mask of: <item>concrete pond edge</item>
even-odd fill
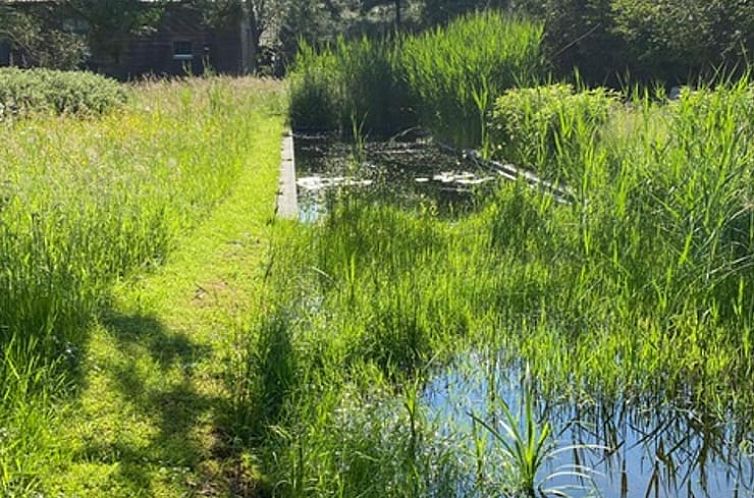
[[[294,220],[298,219],[299,214],[297,194],[295,158],[294,140],[292,131],[287,128],[283,134],[281,148],[281,160],[279,186],[277,198],[277,216],[282,219]]]

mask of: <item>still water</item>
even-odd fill
[[[313,222],[325,213],[329,195],[346,189],[353,194],[365,195],[407,207],[423,206],[434,209],[445,215],[459,214],[472,208],[476,194],[483,192],[501,179],[500,174],[482,166],[473,160],[444,150],[428,141],[420,139],[397,142],[368,142],[359,150],[351,145],[326,136],[295,136],[296,170],[300,221]]]
[[[598,496],[609,498],[754,498],[754,445],[751,435],[738,430],[738,424],[690,407],[660,406],[630,408],[620,401],[608,403],[592,401],[576,403],[568,399],[551,401],[536,399],[538,419],[551,422],[556,448],[572,448],[555,453],[538,475],[543,488],[560,488],[575,498]],[[504,368],[497,361],[487,360],[477,355],[468,355],[436,376],[424,390],[424,402],[430,415],[447,433],[470,442],[473,422],[471,413],[493,424],[500,424],[498,405],[505,402],[515,414],[520,414],[526,385],[531,385],[519,368]],[[547,479],[555,473],[579,467],[587,477],[568,475]]]

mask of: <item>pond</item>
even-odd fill
[[[295,141],[296,170],[300,221],[313,222],[326,212],[328,197],[344,190],[394,202],[407,207],[430,206],[446,216],[462,213],[473,207],[475,196],[486,191],[503,177],[500,173],[482,165],[471,158],[446,150],[430,141],[418,138],[401,141],[383,142],[367,142],[360,149],[329,136],[296,135]]]
[[[493,425],[500,420],[501,402],[519,415],[525,396],[534,396],[537,417],[553,426],[553,452],[538,473],[542,488],[552,490],[547,496],[558,496],[554,489],[574,498],[601,496],[608,498],[754,498],[754,438],[732,418],[706,412],[690,403],[671,404],[663,401],[592,400],[585,402],[552,395],[537,397],[536,382],[527,381],[524,366],[509,367],[496,356],[460,353],[456,361],[433,375],[423,390],[421,399],[429,418],[439,427],[438,435],[460,449],[459,460],[474,454],[474,416]],[[339,195],[363,195],[411,209],[424,206],[436,210],[441,217],[460,216],[482,205],[484,196],[502,181],[513,180],[516,175],[469,156],[451,151],[418,136],[404,141],[366,143],[361,149],[326,136],[297,136],[295,141],[299,219],[308,224],[320,219]],[[474,475],[458,483],[462,496],[482,496],[475,490]],[[488,451],[494,451],[494,438],[486,431]],[[528,173],[522,173],[529,184],[543,184]]]
[[[542,398],[534,400],[539,421],[547,420],[552,426],[556,451],[537,475],[544,488],[562,489],[575,498],[598,496],[609,498],[737,498],[754,497],[754,441],[739,430],[733,421],[723,422],[718,416],[701,412],[691,407],[661,406],[630,408],[622,401],[578,403],[566,399],[550,401]],[[434,378],[424,390],[423,400],[431,419],[437,420],[444,431],[472,445],[472,414],[493,424],[500,403],[506,403],[514,414],[520,415],[527,382],[523,367],[507,368],[497,360],[474,354],[463,357]],[[566,474],[578,467],[584,478]],[[487,448],[494,447],[492,437]],[[547,478],[561,472],[559,477]]]

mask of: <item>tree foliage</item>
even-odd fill
[[[622,41],[614,35],[614,20],[610,14],[612,0],[548,0],[545,9],[545,44],[548,57],[561,73],[569,73],[577,66],[587,78],[600,81],[603,77],[603,69],[620,67],[624,60],[623,54],[624,50]]]
[[[108,62],[119,62],[123,50],[130,36],[134,34],[144,34],[154,29],[162,18],[167,0],[159,0],[146,4],[140,0],[63,0],[63,5],[81,18],[85,20],[89,27],[87,36],[91,49],[97,54],[103,55],[110,59]]]
[[[290,59],[294,56],[298,48],[299,42],[304,41],[315,46],[334,41],[337,36],[346,33],[355,20],[351,14],[359,11],[358,0],[284,0],[280,25],[279,40],[281,48],[286,57]]]
[[[585,78],[591,81],[616,83],[619,75],[627,75],[640,80],[662,80],[674,83],[681,83],[724,67],[729,70],[746,66],[748,55],[754,47],[754,2],[747,0],[546,0],[543,8],[546,24],[546,41],[550,58],[563,73],[571,72],[577,66]]]
[[[13,53],[18,55],[13,62],[21,67],[40,66],[56,69],[72,69],[77,67],[85,57],[87,50],[85,42],[81,36],[63,29],[56,22],[54,6],[50,5],[40,5],[22,12],[7,5],[0,5],[0,41],[7,40]]]
[[[424,0],[424,4],[423,19],[425,23],[430,25],[434,24],[445,23],[460,15],[469,12],[489,9],[494,8],[498,9],[510,7],[510,0]]]
[[[741,62],[754,46],[754,2],[743,0],[614,0],[611,13],[615,18],[615,33],[624,40],[630,57],[647,74],[677,74],[681,75],[731,62]]]
[[[185,0],[195,8],[200,9],[207,24],[218,29],[243,30],[242,71],[253,72],[261,55],[279,54],[285,60],[292,60],[302,40],[315,47],[332,43],[340,36],[351,39],[363,36],[385,36],[396,30],[413,31],[448,24],[454,18],[467,12],[489,9],[513,10],[539,17],[545,21],[545,52],[559,76],[572,74],[575,67],[589,83],[618,85],[625,81],[663,80],[675,85],[720,69],[744,69],[754,48],[754,0]],[[88,53],[95,67],[117,66],[126,45],[133,35],[148,33],[159,25],[166,5],[175,0],[52,0],[18,9],[0,3],[0,41],[11,42],[16,65],[75,68]],[[86,21],[87,33],[67,30],[61,19],[72,16]]]

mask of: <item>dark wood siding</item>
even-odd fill
[[[210,46],[211,58],[210,58],[213,69],[221,73],[239,74],[242,70],[241,63],[241,49],[240,26],[234,30],[229,27],[212,33]]]
[[[96,54],[85,64],[88,69],[122,79],[138,78],[147,75],[168,76],[198,75],[204,73],[206,63],[216,72],[236,74],[241,71],[241,48],[240,25],[217,29],[206,25],[201,11],[185,3],[172,3],[167,6],[162,20],[156,29],[149,34],[131,37],[122,42],[123,49],[116,60],[113,55]],[[16,0],[13,4],[14,8],[29,9],[52,5],[50,1],[42,0],[33,2]],[[0,65],[10,63],[10,54],[0,39]],[[177,43],[182,52],[190,44],[190,58],[185,52],[176,57]],[[144,8],[152,8],[145,1]],[[62,19],[71,14],[60,14]]]
[[[210,54],[211,30],[204,24],[201,12],[187,6],[170,6],[166,11],[163,20],[156,31],[149,35],[131,39],[121,61],[118,76],[129,78],[148,74],[165,75],[203,74],[205,61]],[[190,59],[175,55],[176,44],[183,46],[191,44]]]
[[[8,66],[10,63],[10,45],[8,42],[0,40],[0,66]]]

